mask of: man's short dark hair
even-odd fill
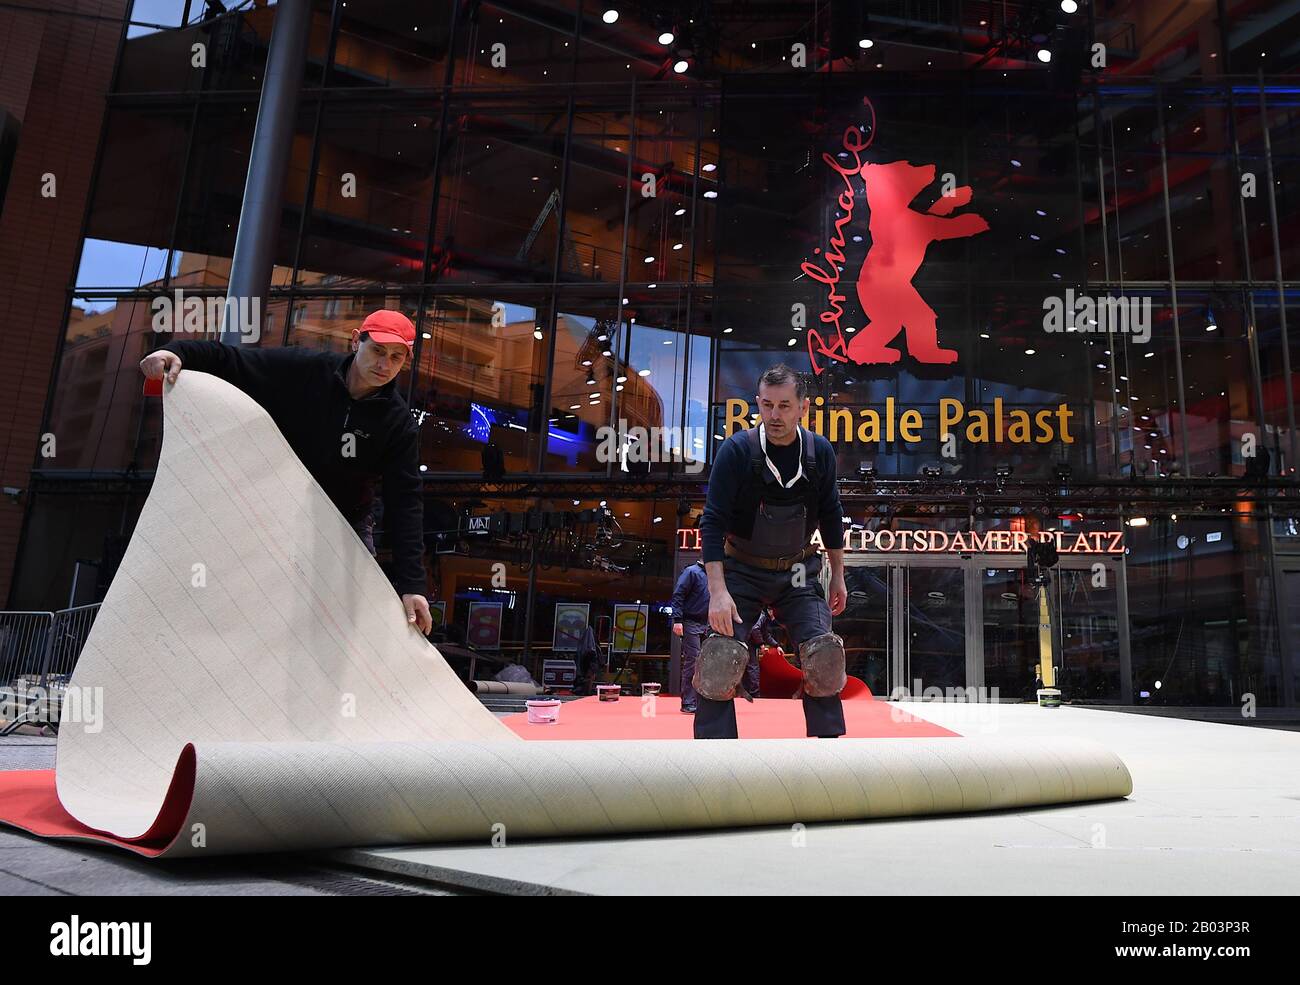
[[[808,391],[807,381],[803,374],[797,372],[786,364],[779,363],[766,370],[759,378],[756,393],[760,390],[763,385],[774,386],[782,386],[794,383],[796,390],[796,400],[800,402],[807,397]]]

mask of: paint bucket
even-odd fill
[[[641,689],[642,696],[658,696],[662,685],[657,682],[642,682]]]
[[[1037,691],[1038,701],[1040,707],[1051,708],[1059,707],[1061,703],[1061,690],[1054,688],[1042,688]]]
[[[536,699],[526,701],[527,719],[528,724],[557,724],[562,702],[557,699]]]
[[[598,700],[602,702],[614,702],[618,701],[621,689],[619,685],[615,684],[597,684],[596,688],[598,696]]]

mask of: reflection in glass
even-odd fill
[[[889,693],[890,653],[890,600],[889,585],[890,569],[883,565],[848,564],[845,569],[845,581],[849,596],[845,611],[834,619],[833,630],[845,640],[847,674],[861,678],[875,696],[886,697]]]
[[[1052,571],[1061,672],[1059,684],[1074,701],[1118,701],[1120,697],[1119,637],[1116,578],[1113,569],[1107,567],[1099,574],[1091,570],[1062,568]]]
[[[918,689],[966,687],[965,651],[966,647],[964,569],[957,567],[910,567],[905,569],[907,606],[906,679],[903,683],[915,698],[920,696]]]
[[[422,463],[431,471],[481,472],[485,466],[484,450],[489,447],[500,449],[506,472],[534,472],[540,426],[546,345],[538,336],[537,308],[508,300],[440,297],[423,323],[418,370],[411,402],[412,409],[425,414],[421,430]]]
[[[991,690],[997,687],[999,699],[1034,698],[1035,667],[1039,662],[1039,605],[1035,587],[1026,582],[1025,569],[989,569],[980,570],[982,601],[984,649],[984,685]]]

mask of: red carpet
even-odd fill
[[[44,838],[72,838],[104,843],[133,851],[149,858],[160,853],[171,840],[185,815],[170,821],[171,832],[163,832],[159,827],[169,822],[162,818],[153,827],[160,837],[135,839],[128,841],[88,828],[64,809],[55,790],[55,771],[51,769],[15,769],[0,773],[0,821]]]
[[[594,696],[563,703],[558,722],[552,725],[529,725],[524,713],[505,717],[504,722],[521,737],[532,740],[595,739],[691,739],[693,734],[693,716],[681,713],[679,697],[663,696],[656,699],[653,717],[642,714],[642,698],[624,696],[619,701],[602,703]],[[898,705],[873,699],[845,701],[843,705],[849,738],[961,737],[955,733],[901,711]],[[801,701],[787,699],[759,699],[751,703],[741,700],[736,701],[738,730],[741,738],[794,738],[807,737]]]
[[[187,746],[177,765],[177,773],[161,814],[147,834],[129,842],[96,831],[75,820],[64,810],[56,795],[54,770],[0,771],[0,821],[42,837],[88,840],[123,847],[146,857],[158,855],[178,832],[188,810],[194,779],[193,747]],[[666,696],[657,698],[653,717],[643,715],[640,697],[623,697],[617,702],[600,703],[596,696],[563,703],[557,725],[527,725],[526,713],[509,716],[503,721],[521,737],[531,740],[614,739],[692,739],[692,716],[680,712],[680,698]],[[960,737],[955,733],[900,711],[897,705],[869,698],[844,701],[848,737]],[[741,738],[794,738],[806,736],[801,701],[786,699],[760,699],[752,703],[737,701],[737,723]]]

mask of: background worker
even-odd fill
[[[382,480],[385,525],[395,567],[389,578],[404,603],[407,621],[426,635],[432,628],[423,558],[422,482],[418,468],[418,428],[394,381],[410,357],[416,335],[413,323],[401,312],[383,309],[371,313],[352,334],[349,354],[339,354],[292,347],[249,348],[226,345],[214,340],[175,340],[143,358],[139,365],[146,378],[175,381],[183,368],[209,373],[237,386],[265,409],[303,464],[373,554],[371,530],[376,481]]]

